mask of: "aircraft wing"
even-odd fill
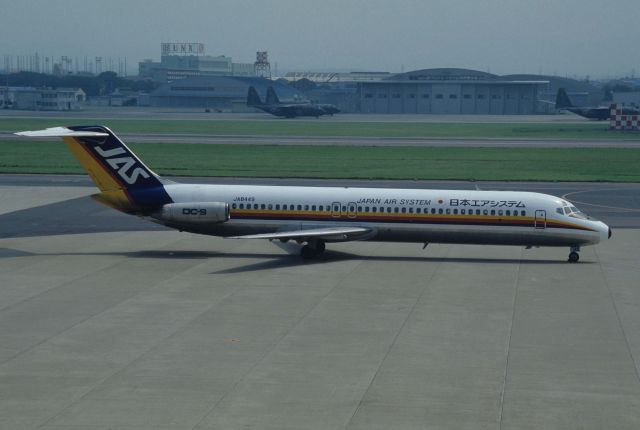
[[[306,239],[320,239],[330,241],[340,241],[359,240],[369,235],[373,229],[361,227],[331,227],[327,228],[315,228],[300,230],[280,231],[272,233],[256,234],[227,237],[231,239],[267,239],[271,240],[278,239],[282,240],[289,239],[305,240]]]

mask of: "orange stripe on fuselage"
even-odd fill
[[[450,215],[434,214],[368,213],[360,213],[353,218],[345,215],[333,216],[330,212],[322,211],[313,211],[253,210],[231,209],[231,217],[240,216],[264,217],[266,219],[280,218],[287,219],[291,218],[296,219],[312,218],[316,220],[353,221],[374,222],[378,221],[389,222],[414,222],[418,223],[427,221],[444,223],[453,222],[460,224],[471,223],[500,224],[505,226],[516,225],[533,227],[535,219],[531,217],[511,216],[504,217],[488,216]],[[547,220],[545,224],[549,227],[576,229],[588,231],[596,231],[580,225],[554,220]]]

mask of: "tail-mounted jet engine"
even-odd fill
[[[222,202],[195,202],[191,203],[173,203],[162,206],[161,210],[153,214],[153,217],[164,221],[173,222],[200,223],[222,223],[228,221],[230,218],[229,204]]]

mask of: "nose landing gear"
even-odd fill
[[[579,261],[579,256],[580,246],[571,246],[570,249],[569,258],[568,256],[568,261],[572,263],[575,263]]]

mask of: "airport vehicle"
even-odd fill
[[[266,104],[272,106],[278,105],[279,106],[285,106],[281,102],[274,89],[272,86],[267,87]],[[317,103],[309,105],[318,108],[322,110],[324,114],[332,116],[336,113],[339,113],[340,111],[335,105],[331,104],[320,104]],[[288,106],[298,106],[301,104],[288,104]],[[309,106],[308,102],[306,105]]]
[[[569,262],[578,262],[580,246],[595,244],[611,236],[611,229],[602,222],[590,218],[564,199],[545,194],[522,192],[464,190],[428,190],[375,188],[181,184],[160,177],[150,169],[110,130],[103,126],[71,126],[15,133],[27,137],[61,137],[91,177],[100,191],[91,197],[107,206],[181,231],[239,239],[265,239],[302,245],[301,257],[311,258],[324,252],[326,243],[367,240],[427,243],[442,243],[570,247]]]
[[[247,106],[251,106],[264,111],[278,117],[294,118],[304,116],[319,117],[326,114],[325,110],[315,105],[309,104],[297,104],[263,103],[259,95],[253,86],[248,89]],[[269,90],[275,95],[272,87],[268,87],[268,98],[269,96]],[[276,100],[278,100],[276,95]]]
[[[564,88],[559,88],[557,93],[555,106],[557,110],[566,110],[586,118],[594,120],[609,120],[611,115],[611,108],[606,106],[594,107],[582,107],[574,106]],[[623,108],[622,114],[627,115],[636,115],[640,114],[639,110],[631,108]]]

